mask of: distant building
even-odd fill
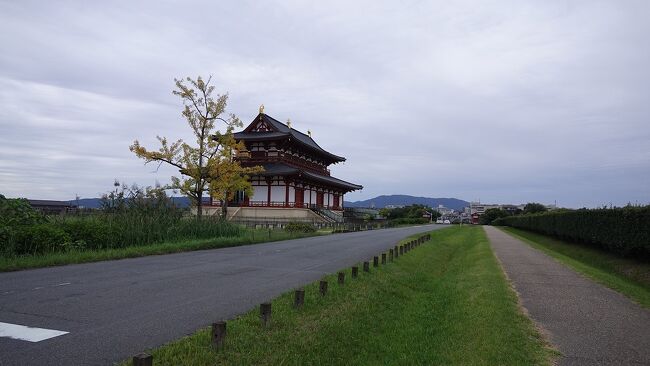
[[[455,211],[454,209],[448,208],[441,204],[439,204],[437,208],[433,208],[433,210],[437,211],[439,213],[444,216],[445,215],[450,215],[454,213]]]
[[[483,204],[479,202],[470,202],[469,212],[472,219],[472,223],[478,224],[480,216],[490,209],[500,209],[505,211],[511,214],[515,214],[524,210],[525,204],[514,205],[510,204]],[[553,210],[558,208],[554,203],[550,205],[544,205],[547,210]]]
[[[390,204],[392,205],[386,205],[385,208],[390,209],[403,208],[406,206],[404,205],[394,205]]]
[[[500,209],[502,205],[496,204],[483,204],[479,202],[471,202],[470,205],[470,214],[478,214],[479,216],[489,209],[496,208]]]
[[[65,201],[45,200],[35,200],[29,199],[28,201],[31,206],[36,210],[44,214],[49,215],[58,215],[77,211],[77,206]]]
[[[246,149],[238,152],[236,159],[245,167],[260,166],[264,168],[263,172],[250,178],[254,191],[252,196],[248,196],[241,192],[229,206],[228,218],[235,221],[286,221],[339,222],[343,220],[343,210],[344,194],[364,187],[331,176],[328,165],[344,162],[345,158],[326,151],[313,140],[309,131],[305,134],[291,127],[290,122],[285,124],[265,114],[262,106],[260,112],[250,124],[242,131],[234,134],[236,140],[243,143]],[[207,208],[209,212],[218,212],[219,203],[213,202]]]

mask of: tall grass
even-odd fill
[[[128,198],[120,191],[112,196],[117,198],[105,198],[102,210],[69,216],[45,216],[34,210],[25,199],[7,199],[0,194],[0,256],[6,257],[76,251],[126,248],[180,240],[209,239],[225,237],[237,237],[243,235],[244,229],[213,217],[202,218],[188,217],[184,210],[175,206],[162,190],[151,189],[143,190],[135,187]]]
[[[103,213],[86,216],[59,217],[52,220],[55,225],[60,227],[69,234],[73,242],[84,241],[84,248],[93,249],[119,248],[146,245],[164,242],[193,239],[206,239],[220,237],[236,237],[242,235],[243,229],[236,225],[221,221],[216,218],[206,218],[184,217],[175,213],[166,213],[154,215],[128,212],[117,214],[107,214]]]

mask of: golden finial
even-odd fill
[[[259,108],[259,112],[260,114],[264,114],[264,106],[262,103]]]
[[[291,120],[289,119],[287,119],[287,125],[289,129],[293,128],[291,126]]]
[[[311,132],[309,129],[307,132],[309,137],[311,138]]]

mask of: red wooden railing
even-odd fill
[[[284,208],[322,208],[332,210],[343,210],[343,208],[339,206],[319,205],[304,203],[298,203],[292,202],[286,203],[282,201],[249,201],[247,202],[231,202],[227,205],[230,207],[261,207]],[[221,205],[219,201],[213,201],[213,203],[203,205],[210,207],[220,207]]]

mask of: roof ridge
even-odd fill
[[[284,123],[270,116],[270,115],[265,114],[263,115],[267,117],[287,128],[289,129],[290,133],[294,132],[294,131],[300,134],[305,137],[309,138],[313,143],[323,150],[325,150],[309,135],[302,132],[297,129],[290,127]]]

